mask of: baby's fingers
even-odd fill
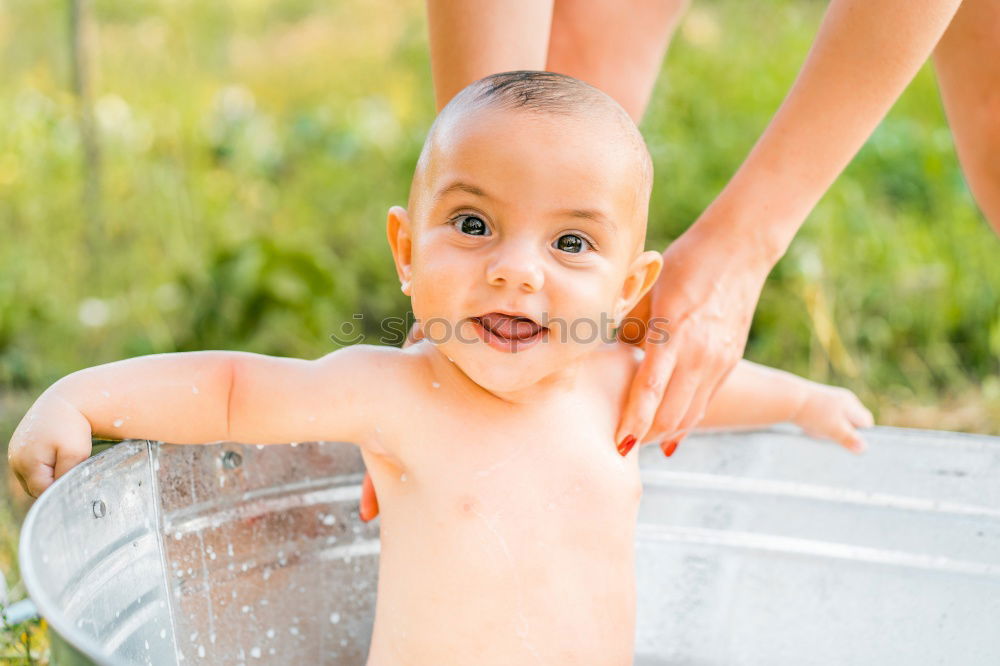
[[[867,428],[874,426],[874,418],[870,410],[864,407],[858,400],[848,408],[848,418],[853,426],[860,428]]]
[[[34,498],[38,497],[54,483],[53,469],[52,465],[40,464],[27,470],[23,475],[17,474],[18,479],[26,493]]]
[[[866,450],[866,446],[864,441],[854,426],[850,421],[844,420],[839,423],[831,434],[831,438],[852,452],[860,454]]]
[[[67,447],[56,449],[56,457],[54,469],[54,479],[59,479],[72,468],[81,463],[89,458],[89,451],[85,451],[73,450]]]

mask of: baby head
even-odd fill
[[[519,71],[492,75],[468,85],[443,109],[431,128],[415,170],[407,209],[393,207],[388,214],[387,233],[401,283],[427,339],[479,385],[494,392],[519,391],[569,368],[598,345],[613,341],[616,327],[653,284],[662,266],[659,252],[643,251],[653,164],[640,133],[624,109],[604,93],[574,78],[549,72]]]

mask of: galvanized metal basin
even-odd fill
[[[638,618],[636,664],[998,664],[1000,654],[1000,438],[877,427],[869,432],[870,453],[856,458],[833,445],[801,437],[790,429],[693,436],[668,460],[653,446],[640,453],[645,488],[637,536]],[[128,440],[83,463],[59,481],[34,504],[21,531],[20,565],[29,593],[51,626],[55,664],[363,664],[370,636],[376,586],[379,529],[356,519],[362,463],[355,447],[340,442],[261,447],[227,444],[184,446]]]

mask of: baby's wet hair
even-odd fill
[[[417,165],[411,190],[409,208],[414,209],[414,198],[426,158],[430,151],[437,133],[453,119],[487,109],[496,109],[550,115],[590,118],[609,118],[617,124],[623,136],[635,149],[640,172],[637,182],[637,199],[648,201],[652,185],[653,173],[652,161],[641,133],[625,109],[606,93],[574,77],[554,72],[530,70],[518,70],[489,75],[470,84],[456,95],[442,110],[430,128]]]
[[[494,74],[483,78],[463,89],[452,101],[455,105],[471,104],[552,113],[576,114],[585,109],[589,103],[597,101],[613,101],[599,90],[573,77],[549,71],[520,70]]]

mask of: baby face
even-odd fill
[[[395,207],[389,214],[389,235],[401,280],[426,337],[477,384],[495,393],[516,392],[567,370],[597,345],[613,340],[613,329],[652,284],[661,266],[658,252],[641,252],[649,195],[643,183],[641,153],[613,121],[576,116],[530,113],[516,110],[482,109],[448,121],[435,135],[415,178],[411,213]]]

